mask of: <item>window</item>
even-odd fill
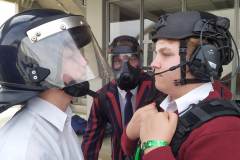
[[[1,12],[0,19],[0,26],[9,18],[17,13],[17,7],[15,3],[9,2],[4,1],[0,0],[0,8]]]

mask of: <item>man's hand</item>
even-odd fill
[[[149,140],[163,140],[168,142],[169,143],[170,143],[176,130],[178,118],[178,115],[172,112],[152,112],[152,114],[149,114],[148,117],[144,117],[144,119],[142,119],[140,127],[140,136],[141,142],[145,142]]]
[[[140,134],[140,126],[143,120],[148,119],[146,118],[153,114],[159,112],[156,109],[155,105],[157,105],[154,103],[152,103],[148,105],[137,110],[134,114],[127,126],[126,131],[126,133],[129,139],[134,140],[138,139]]]

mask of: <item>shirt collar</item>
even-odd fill
[[[192,90],[186,94],[181,97],[176,99],[177,100],[171,101],[170,100],[170,96],[167,96],[160,105],[165,111],[168,111],[169,106],[174,106],[175,104],[177,111],[178,109],[178,113],[180,113],[187,109],[190,104],[196,104],[208,97],[209,94],[212,90],[213,92],[213,87],[211,83],[212,82],[207,82],[209,83],[204,83],[204,84]]]
[[[67,118],[72,116],[72,112],[69,106],[65,112],[64,112],[59,109],[54,105],[45,100],[38,97],[37,97],[28,101],[27,105],[29,109],[40,116],[53,125],[59,130],[62,132],[64,128],[65,123],[67,119]]]
[[[125,90],[122,90],[118,87],[117,87],[119,94],[121,97],[121,98],[125,99],[125,97],[127,93]],[[136,94],[138,87],[135,88],[129,91],[132,93],[132,95],[136,95]]]

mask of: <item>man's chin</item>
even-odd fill
[[[73,78],[69,75],[67,74],[63,74],[63,81],[65,85],[68,85],[73,82]]]
[[[159,81],[159,82],[155,82],[155,86],[157,88],[157,90],[161,91],[161,92],[165,92],[167,90],[167,87],[165,87],[164,83],[163,83]],[[160,83],[159,82],[160,82]]]

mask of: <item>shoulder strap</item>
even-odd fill
[[[181,145],[186,139],[188,137],[192,130],[199,127],[206,122],[220,116],[240,116],[240,108],[235,101],[231,101],[223,100],[217,99],[219,100],[214,100],[202,102],[196,105],[194,104],[190,105],[188,109],[184,113],[180,115],[177,128],[174,136],[172,140],[171,145],[172,151],[176,158],[179,149]]]

